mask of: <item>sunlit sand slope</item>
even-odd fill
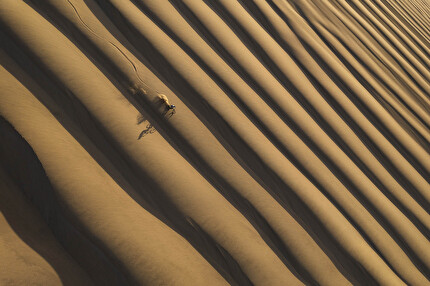
[[[430,285],[430,3],[424,0],[338,0],[316,1],[283,0],[0,0],[0,285],[252,285]],[[163,94],[176,109],[168,109]]]

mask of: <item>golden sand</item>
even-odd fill
[[[430,3],[425,0],[338,0],[316,1],[284,0],[0,0],[0,285],[366,285],[430,285]],[[161,107],[176,105],[176,113]]]

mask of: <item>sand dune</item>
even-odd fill
[[[424,0],[339,1],[259,0],[0,0],[0,285],[341,285],[430,285],[430,4]],[[168,110],[167,103],[176,105],[176,110]]]

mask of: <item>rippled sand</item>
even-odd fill
[[[396,285],[430,285],[430,3],[426,0],[329,0],[325,1],[275,0],[0,0],[0,285]],[[167,109],[167,102],[176,106],[174,110]]]

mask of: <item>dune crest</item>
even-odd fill
[[[430,4],[423,0],[379,1],[209,0],[1,0],[0,11],[0,285],[92,285],[430,285]]]

